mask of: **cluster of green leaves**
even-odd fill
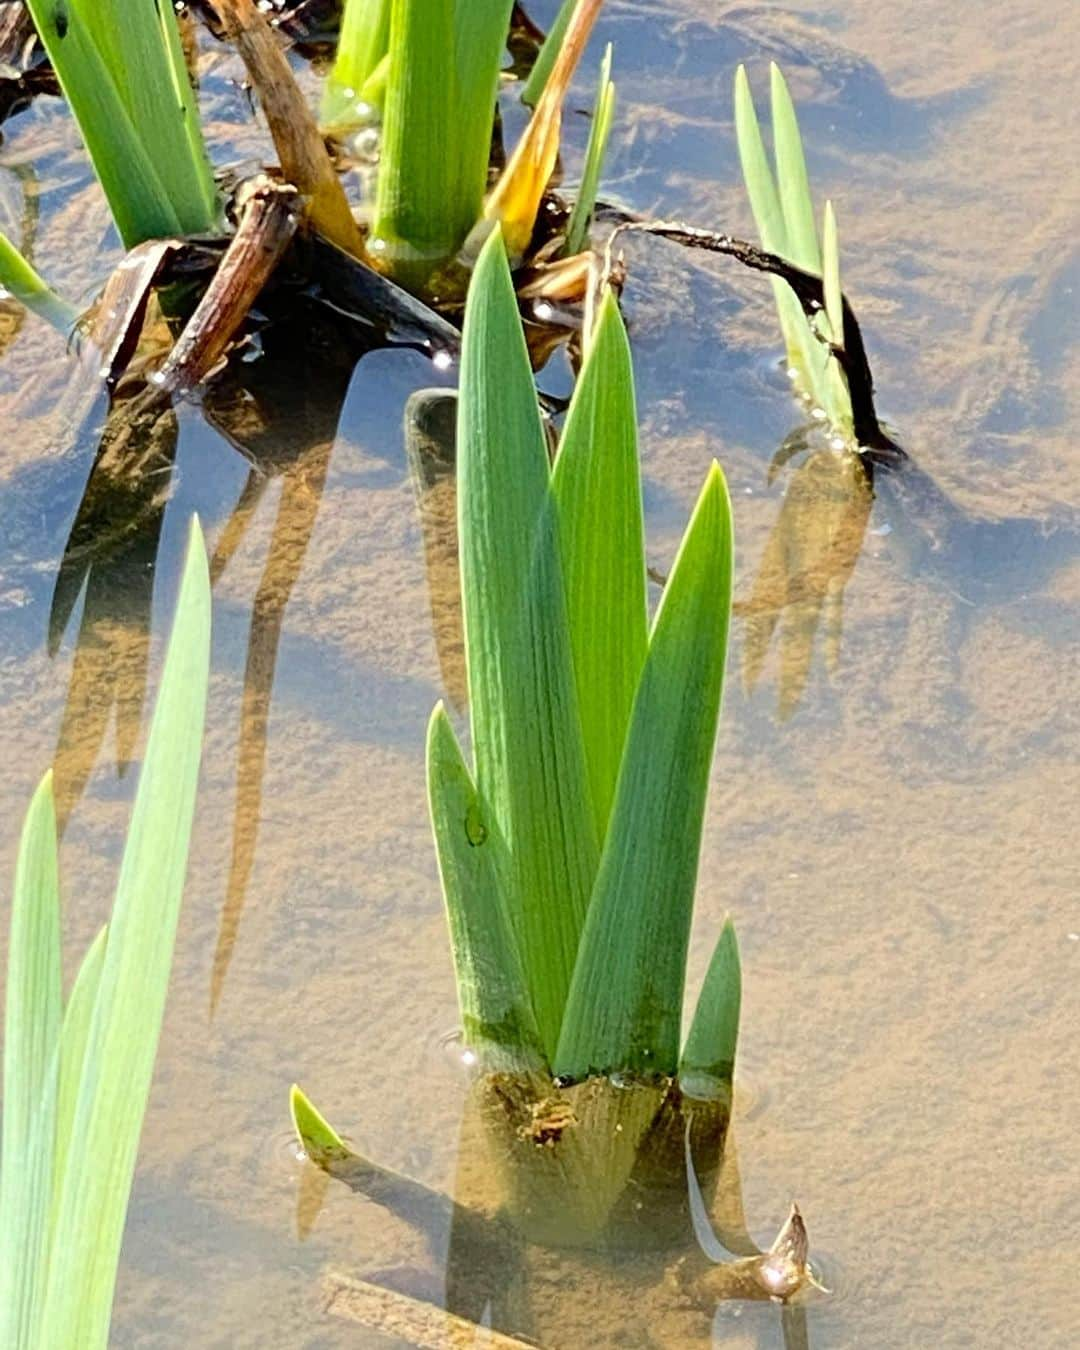
[[[363,114],[365,103],[382,102],[382,139],[372,231],[372,242],[392,267],[406,275],[411,267],[418,272],[452,258],[480,216],[486,189],[500,67],[507,37],[511,0],[347,0],[335,62],[328,79],[322,117],[331,125],[347,125]]]
[[[774,293],[789,366],[800,392],[824,413],[834,430],[848,440],[853,435],[851,404],[845,376],[831,349],[843,346],[844,339],[836,220],[831,203],[825,205],[822,238],[819,238],[800,131],[790,91],[777,65],[771,65],[771,112],[774,159],[770,165],[744,66],[739,66],[735,79],[734,105],[737,142],[745,184],[763,248],[824,279],[826,306],[812,326],[787,282],[773,277]]]
[[[141,0],[28,0],[28,7],[76,119],[124,244],[130,248],[147,239],[210,231],[218,223],[219,205],[172,4]]]
[[[400,281],[420,287],[464,248],[471,257],[473,230],[485,216],[501,219],[508,241],[528,242],[557,151],[560,125],[559,106],[596,7],[588,0],[569,0],[543,49],[537,75],[528,83],[538,104],[531,123],[507,165],[497,191],[487,192],[500,69],[509,27],[511,0],[346,0],[336,59],[327,81],[322,112],[325,124],[341,131],[370,119],[377,109],[383,128],[371,230],[371,249]],[[568,235],[568,251],[578,251],[584,243],[614,109],[609,55],[605,64],[581,190]]]
[[[56,824],[51,775],[46,775],[30,804],[20,844],[12,903],[4,1041],[2,1152],[0,1156],[0,1344],[11,1350],[54,1350],[58,1347],[102,1348],[107,1345],[114,1285],[128,1200],[161,1026],[188,852],[202,737],[208,675],[210,619],[209,577],[201,532],[193,522],[174,625],[127,838],[111,919],[87,951],[65,1005],[62,1000],[60,907]]]
[[[730,504],[719,466],[711,466],[653,621],[649,626],[633,377],[626,333],[613,296],[604,297],[552,468],[503,244],[497,232],[484,247],[470,287],[464,328],[458,428],[459,537],[474,767],[470,771],[442,705],[433,712],[428,741],[429,794],[466,1040],[484,1065],[524,1071],[541,1069],[577,1080],[596,1074],[672,1075],[678,1072],[685,970],[706,794],[722,689],[733,576]],[[716,949],[681,1067],[730,1077],[738,1021],[739,969],[734,933],[727,924]]]

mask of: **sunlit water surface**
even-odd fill
[[[768,462],[799,419],[779,372],[770,294],[761,280],[660,243],[632,242],[625,302],[638,370],[650,563],[664,571],[711,457],[721,459],[735,499],[739,600],[702,862],[690,977],[694,990],[725,911],[737,919],[746,971],[736,1133],[746,1216],[765,1241],[797,1197],[834,1294],[809,1308],[805,1343],[815,1347],[1076,1346],[1080,1333],[1074,1274],[1080,1264],[1080,915],[1076,690],[1080,676],[1080,347],[1077,314],[1080,129],[1068,93],[1080,78],[1080,12],[1075,5],[865,0],[789,9],[688,0],[610,0],[573,103],[588,106],[600,41],[614,40],[620,99],[606,193],[637,210],[748,234],[728,101],[735,64],[746,60],[760,92],[770,57],[784,65],[801,111],[814,189],[837,205],[847,286],[863,322],[883,407],[905,445],[957,504],[943,535],[929,535],[915,504],[866,499],[803,455],[767,484]],[[195,838],[173,982],[118,1286],[117,1346],[404,1346],[414,1343],[328,1314],[327,1280],[337,1271],[440,1302],[447,1246],[344,1190],[316,1187],[288,1144],[287,1085],[297,1079],[369,1155],[442,1191],[452,1188],[465,1079],[445,1044],[456,1006],[425,804],[422,747],[431,705],[461,688],[439,502],[419,514],[400,426],[410,390],[453,381],[415,353],[379,351],[342,370],[320,352],[268,354],[262,395],[276,410],[257,475],[196,406],[182,410],[171,481],[167,454],[141,502],[143,532],[76,595],[59,651],[46,648],[53,587],[94,456],[63,401],[72,370],[58,338],[6,305],[0,319],[0,873],[10,877],[21,814],[36,778],[54,757],[68,821],[63,847],[69,967],[106,913],[132,784],[144,667],[156,678],[187,516],[201,512],[216,561],[213,679]],[[60,291],[87,302],[120,254],[62,106],[42,100],[3,126],[0,205],[9,226],[36,203],[35,258]],[[713,1317],[679,1305],[660,1261],[643,1275],[541,1270],[544,1346],[780,1346],[776,1308],[726,1305]],[[257,158],[265,142],[221,52],[207,48],[205,100],[219,160]],[[571,115],[566,175],[573,182],[588,123]],[[824,582],[815,600],[784,581],[805,565]],[[821,577],[819,541],[834,529],[846,540]],[[558,356],[542,383],[563,392],[568,381]]]

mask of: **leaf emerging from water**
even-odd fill
[[[125,245],[132,247],[146,239],[212,230],[218,217],[217,195],[201,135],[197,110],[182,54],[175,14],[171,5],[130,4],[117,0],[29,0],[28,7],[76,119]]]
[[[150,1086],[165,1001],[186,864],[200,757],[209,660],[210,598],[205,548],[197,522],[193,522],[171,639],[137,792],[89,1025],[56,1222],[56,1239],[51,1257],[41,1338],[44,1345],[76,1345],[94,1350],[107,1344],[115,1275],[141,1127]]]
[[[796,262],[791,231],[764,144],[745,69],[740,65],[735,76],[735,120],[738,149],[746,188],[763,248]],[[786,282],[774,276],[771,280],[789,367],[795,371],[803,392],[822,405],[825,393],[822,375],[825,358],[820,344],[815,337],[798,300]]]
[[[725,922],[713,953],[698,1000],[692,1024],[684,1046],[678,1075],[684,1090],[697,1089],[696,1095],[707,1083],[729,1088],[733,1077],[741,1004],[741,968],[736,932],[729,917]]]
[[[554,470],[553,487],[559,510],[559,531],[578,700],[597,839],[604,841],[633,702],[647,648],[647,611],[641,495],[633,373],[626,332],[613,294],[605,297],[586,360],[573,395]]]
[[[0,1344],[12,1347],[31,1344],[39,1317],[49,1233],[48,1224],[53,1167],[56,1060],[61,1024],[60,910],[56,826],[51,774],[45,775],[28,808],[20,843],[12,902],[4,1033],[3,1119],[0,1179]]]
[[[441,702],[433,713],[429,727],[427,749],[429,803],[454,958],[457,988],[465,1042],[486,1071],[530,1071],[544,1066],[536,1024],[502,890],[510,875],[509,860],[494,821],[488,820]]]
[[[464,621],[477,787],[512,858],[506,899],[545,1052],[553,1053],[598,858],[577,706],[547,451],[531,371],[502,240],[497,230],[483,248],[470,289],[463,334],[458,431],[458,503]]]
[[[700,495],[658,610],[632,715],[610,823],[573,980],[555,1064],[555,1073],[579,1079],[593,1073],[674,1074],[677,1066],[685,965],[706,796],[723,680],[732,579],[732,542],[730,504],[720,467],[714,463]]]
[[[585,244],[595,204],[608,141],[614,116],[616,95],[615,85],[611,79],[612,47],[609,42],[604,55],[580,186],[567,226],[564,252],[571,256],[581,251]]]

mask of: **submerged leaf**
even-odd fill
[[[553,1053],[598,858],[576,700],[547,451],[525,343],[501,237],[496,230],[480,256],[468,297],[463,338],[458,427],[458,510],[464,620],[477,787],[512,858],[506,898],[545,1051]]]
[[[677,1066],[685,965],[709,773],[719,711],[730,609],[732,554],[730,502],[719,466],[714,463],[694,510],[658,610],[634,706],[611,819],[573,979],[555,1063],[555,1073],[579,1079],[595,1073],[674,1074]]]
[[[61,1025],[60,907],[55,814],[51,773],[45,776],[30,803],[20,840],[12,902],[4,1031],[2,1151],[0,1158],[0,1346],[15,1347],[32,1344],[38,1322],[45,1275],[55,1122],[56,1049]]]
[[[634,383],[629,344],[614,294],[607,293],[574,394],[561,440],[552,482],[559,513],[559,533],[581,726],[589,774],[596,838],[602,843],[605,836],[631,712],[647,647],[647,602]]]

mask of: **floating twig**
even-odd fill
[[[606,244],[604,274],[616,265],[614,247],[618,239],[631,232],[646,233],[673,241],[687,247],[730,256],[748,268],[779,277],[788,283],[811,322],[826,307],[823,279],[800,268],[781,257],[733,236],[681,223],[623,218],[615,227]],[[904,452],[880,425],[875,409],[872,374],[859,324],[847,297],[842,296],[845,344],[830,348],[847,377],[852,407],[854,432],[858,445],[873,458],[893,460],[904,457]]]

